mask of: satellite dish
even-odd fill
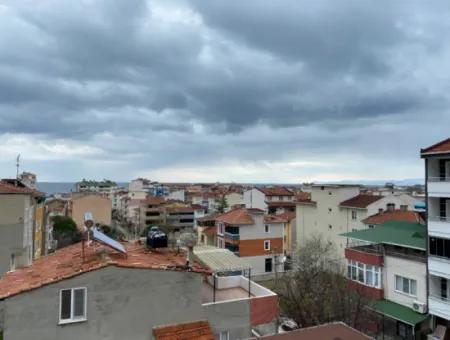
[[[94,223],[93,218],[93,216],[91,212],[88,212],[84,213],[84,223],[85,227],[89,229],[93,227]]]

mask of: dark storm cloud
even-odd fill
[[[280,157],[279,147],[263,145],[270,140],[284,146],[287,153],[300,149],[317,151],[354,145],[354,138],[362,138],[371,124],[410,124],[412,136],[424,135],[413,122],[448,119],[448,80],[445,73],[450,55],[448,38],[441,33],[450,30],[448,19],[450,6],[444,0],[425,5],[420,2],[360,1],[249,0],[240,2],[171,0],[165,1],[68,1],[54,0],[45,2],[21,1],[0,4],[0,136],[6,133],[35,135],[50,142],[61,139],[89,143],[106,151],[102,157],[144,158],[151,153],[152,165],[168,165],[179,160],[187,162],[200,154],[203,160],[223,157],[248,159],[262,154],[268,159]],[[374,148],[369,142],[361,144],[361,153]]]

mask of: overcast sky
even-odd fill
[[[41,181],[70,181],[85,178],[127,180],[140,176],[163,181],[190,181],[287,182],[418,178],[423,177],[423,163],[419,157],[419,149],[450,136],[450,3],[446,1],[338,1],[268,0],[224,1],[56,0],[0,0],[0,177],[15,176],[15,157],[21,153],[23,170],[35,172]]]

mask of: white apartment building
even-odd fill
[[[334,244],[340,258],[343,259],[347,240],[339,236],[343,233],[367,228],[362,221],[368,217],[383,211],[396,209],[413,210],[415,205],[411,203],[410,197],[402,195],[396,196],[392,195],[386,196],[381,196],[360,194],[360,185],[348,185],[318,184],[312,186],[310,199],[296,200],[296,226],[297,244],[300,245],[307,239],[315,235],[320,235],[325,239]]]
[[[433,322],[435,326],[446,327],[450,327],[450,138],[429,147],[421,150],[421,157],[425,159],[426,177],[426,193],[428,220],[427,229],[429,239],[428,252],[428,274],[429,294],[428,299],[429,309],[429,313],[433,315]]]

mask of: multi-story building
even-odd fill
[[[283,250],[284,254],[290,258],[292,258],[296,251],[296,213],[290,211],[276,216],[286,221],[284,223]]]
[[[295,211],[295,202],[294,204],[295,193],[292,191],[284,187],[255,187],[244,192],[243,199],[246,208],[254,208],[263,210],[267,213],[274,214],[282,213],[288,211]]]
[[[367,331],[377,333],[388,339],[421,339],[429,332],[430,326],[427,310],[426,239],[426,228],[424,224],[399,221],[390,221],[373,228],[349,232],[341,235],[351,240],[345,251],[347,266],[348,287],[368,299],[368,307],[376,313],[365,326]]]
[[[6,272],[21,267],[29,265],[32,263],[34,253],[35,223],[35,212],[38,198],[43,195],[37,191],[27,187],[17,180],[2,181],[0,183],[0,276]]]
[[[85,213],[90,212],[92,215],[95,223],[111,226],[112,216],[112,207],[110,199],[100,194],[86,192],[84,193],[73,193],[71,198],[68,203],[67,215],[74,220],[80,230],[83,230]]]
[[[334,244],[340,258],[344,260],[344,250],[346,246],[346,240],[338,236],[342,233],[366,228],[365,224],[361,221],[372,215],[386,211],[392,211],[398,208],[405,210],[413,210],[414,206],[409,198],[408,199],[404,196],[388,196],[360,194],[360,185],[355,185],[316,184],[312,186],[310,198],[301,199],[297,199],[296,203],[297,207],[296,212],[296,228],[297,244],[300,245],[313,235],[319,235],[326,239]]]
[[[428,250],[428,276],[429,294],[428,299],[429,313],[433,315],[433,325],[446,328],[450,327],[450,138],[429,147],[421,150],[421,157],[425,159],[426,183],[427,221],[427,229],[429,241]]]
[[[37,340],[60,339],[70,340],[127,339],[139,340],[156,339],[245,339],[252,337],[252,330],[260,325],[272,324],[278,313],[278,298],[276,294],[241,275],[220,277],[215,273],[224,269],[219,257],[212,269],[194,261],[187,262],[188,256],[184,251],[168,251],[150,252],[139,244],[124,244],[121,252],[98,243],[94,241],[84,247],[79,243],[61,249],[50,255],[38,259],[29,267],[5,275],[0,281],[0,308],[1,314],[0,333],[4,340]],[[209,251],[198,256],[208,262],[214,254]],[[225,254],[229,270],[231,254]]]
[[[284,266],[282,262],[283,250],[284,220],[274,215],[266,215],[263,210],[251,208],[236,208],[216,217],[217,237],[217,246],[220,248],[225,248],[244,258],[251,264],[252,272],[258,275],[268,273],[279,272],[284,270]]]

